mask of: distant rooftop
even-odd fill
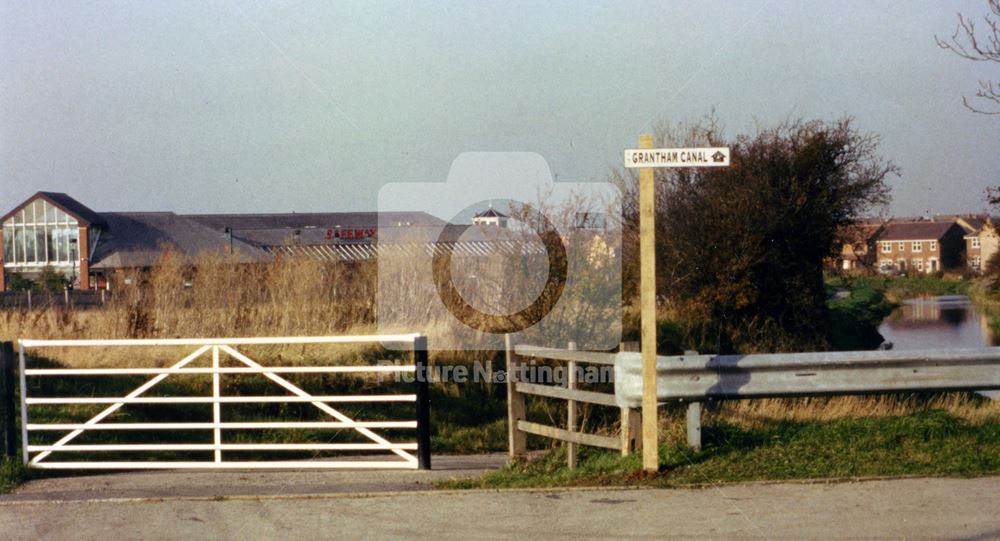
[[[879,240],[887,241],[902,240],[935,240],[940,239],[945,236],[951,228],[958,227],[955,221],[921,221],[917,222],[892,222],[887,224],[883,232],[879,237]]]
[[[105,226],[105,221],[101,214],[94,211],[65,193],[57,192],[40,191],[30,197],[6,214],[0,217],[0,222],[3,222],[35,200],[41,198],[56,206],[61,208],[67,213],[77,219],[83,225]]]
[[[163,251],[168,249],[190,259],[203,252],[221,252],[230,249],[230,242],[227,236],[186,217],[169,212],[123,213],[108,212],[101,215],[106,219],[106,230],[101,233],[91,260],[92,269],[153,266]],[[262,262],[272,258],[266,251],[234,238],[231,246],[238,259],[245,262]]]
[[[508,218],[508,216],[504,214],[497,211],[491,207],[485,211],[476,214],[474,218]]]
[[[370,212],[314,213],[212,214],[189,214],[184,216],[213,229],[223,230],[227,227],[238,231],[296,229],[316,228],[321,229],[344,227],[376,227],[381,222],[404,226],[444,225],[444,221],[425,212]]]

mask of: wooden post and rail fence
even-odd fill
[[[567,463],[570,468],[576,468],[579,445],[585,445],[615,450],[626,456],[641,447],[641,414],[637,408],[619,408],[614,394],[578,389],[578,369],[582,365],[614,367],[615,354],[577,351],[574,343],[570,342],[565,350],[512,344],[509,335],[506,342],[509,453],[512,457],[523,456],[527,451],[527,435],[532,434],[565,442],[567,446]],[[588,433],[578,428],[579,414],[578,407],[580,403],[619,409],[620,419],[617,437]],[[565,428],[526,420],[526,399],[529,395],[567,401],[567,416]],[[566,379],[565,386],[522,381],[521,375],[528,359],[544,359],[548,361],[561,361],[566,363]],[[625,351],[635,351],[638,345],[634,343],[624,343],[621,349]]]

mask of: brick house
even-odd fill
[[[837,234],[841,248],[840,252],[832,263],[833,268],[844,271],[853,272],[860,272],[869,271],[875,268],[877,253],[877,240],[884,230],[885,224],[883,220],[866,220],[840,229]]]
[[[987,263],[1000,249],[1000,235],[991,219],[987,218],[978,229],[968,234],[964,237],[966,254],[966,266],[971,270],[977,272],[984,270]]]
[[[965,229],[955,221],[933,221],[895,222],[887,224],[878,239],[877,266],[880,272],[913,273],[929,273],[961,267],[965,252]]]

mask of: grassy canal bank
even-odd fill
[[[866,397],[811,398],[725,402],[706,414],[703,429],[703,450],[695,452],[686,447],[683,411],[668,407],[661,418],[662,445],[659,450],[663,469],[657,476],[642,475],[640,456],[621,457],[615,453],[591,448],[582,451],[578,469],[570,470],[565,466],[565,450],[557,447],[531,461],[511,464],[505,469],[474,480],[443,482],[445,488],[480,488],[619,485],[637,485],[662,487],[748,481],[810,479],[844,479],[861,477],[925,475],[974,476],[1000,473],[1000,403],[969,393],[932,394],[922,393]],[[922,296],[973,295],[970,282],[931,277],[895,278],[876,276],[828,280],[831,349],[841,350],[873,349],[882,341],[877,329],[884,318],[905,299]],[[676,327],[666,337],[682,335]]]
[[[529,462],[514,463],[476,479],[441,482],[439,488],[509,488],[571,486],[639,486],[662,487],[770,480],[839,479],[878,476],[974,476],[1000,473],[1000,404],[971,395],[778,400],[721,404],[716,412],[708,414],[703,429],[703,450],[695,452],[686,447],[682,412],[670,411],[662,419],[661,433],[665,439],[660,448],[661,471],[654,476],[642,473],[640,454],[623,457],[615,453],[588,447],[581,451],[578,469],[567,469],[564,449],[556,448]]]
[[[924,296],[961,295],[969,295],[974,282],[967,279],[955,279],[930,276],[892,277],[880,275],[873,276],[839,277],[832,277],[827,280],[828,286],[837,287],[845,287],[851,289],[873,289],[881,291],[889,302],[899,304],[903,299]]]

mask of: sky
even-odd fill
[[[67,192],[98,211],[169,210],[182,213],[233,212],[320,212],[376,210],[381,187],[393,182],[445,182],[453,162],[466,152],[515,152],[541,155],[557,182],[601,182],[622,162],[622,152],[658,122],[694,121],[714,109],[730,137],[791,118],[834,120],[851,115],[860,130],[881,136],[881,154],[901,167],[902,175],[891,180],[893,215],[983,211],[983,189],[1000,183],[1000,116],[979,116],[962,107],[961,98],[974,92],[979,79],[1000,79],[1000,66],[971,63],[937,47],[933,37],[951,35],[960,12],[977,17],[986,12],[986,1],[616,2],[245,2],[229,1],[101,2],[1,0],[0,7],[0,207],[7,211],[38,190]]]

